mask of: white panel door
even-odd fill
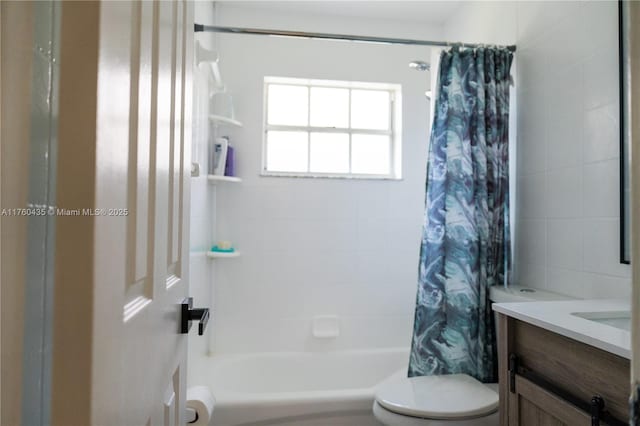
[[[53,425],[184,425],[187,334],[180,334],[180,303],[188,294],[188,248],[191,75],[193,32],[193,3],[182,0],[173,1],[97,2],[64,2],[62,10],[60,92],[59,168],[58,208],[83,209],[78,217],[57,217],[56,274],[52,407]]]

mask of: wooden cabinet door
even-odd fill
[[[591,417],[580,409],[521,376],[516,375],[515,382],[515,392],[508,394],[509,413],[508,426],[586,426],[591,425]]]
[[[498,322],[499,377],[500,405],[500,426],[561,425],[575,426],[591,425],[591,411],[598,412],[601,425],[628,425],[628,392],[629,360],[516,319],[500,314]],[[600,399],[601,407],[592,406],[596,397]]]

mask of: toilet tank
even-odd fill
[[[576,298],[549,291],[513,285],[506,288],[502,286],[494,286],[490,288],[490,298],[493,303],[529,302],[536,301],[572,300]]]
[[[494,286],[490,288],[490,300],[494,303],[529,302],[542,301],[548,301],[571,300],[576,298],[549,291],[513,285],[506,288],[502,286]],[[497,325],[498,325],[497,313],[494,311],[494,324],[496,336],[498,335]]]

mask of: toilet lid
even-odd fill
[[[472,377],[462,374],[455,375],[427,376],[408,378],[404,377],[384,383],[377,389],[375,397],[377,402],[386,409],[399,414],[432,419],[465,419],[485,416],[495,412],[498,408],[499,397],[496,392]]]

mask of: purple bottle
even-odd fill
[[[235,155],[234,148],[229,145],[227,149],[227,155],[224,175],[227,176],[235,176],[235,169],[234,165]]]

